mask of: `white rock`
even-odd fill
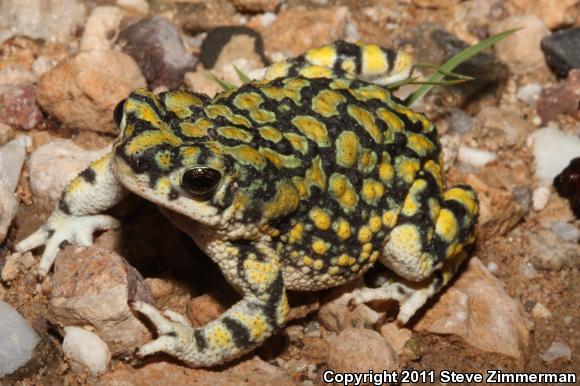
[[[542,128],[533,133],[533,150],[536,166],[535,173],[537,177],[550,183],[569,163],[572,159],[580,155],[580,138],[574,135],[565,133],[560,130],[553,128]]]
[[[580,229],[576,226],[568,222],[558,221],[551,224],[550,228],[552,231],[554,233],[564,240],[571,242],[577,242],[580,238]]]
[[[551,193],[550,188],[544,186],[540,186],[533,191],[532,198],[532,205],[535,211],[539,211],[545,208],[549,200]]]
[[[104,373],[106,371],[111,359],[111,355],[107,345],[95,334],[82,328],[73,326],[64,327],[65,334],[62,347],[65,354],[74,361],[89,369],[93,375]]]
[[[145,0],[117,0],[117,4],[118,6],[127,10],[135,12],[142,15],[147,15],[149,12],[149,3]]]
[[[545,353],[541,354],[540,356],[544,362],[551,363],[558,359],[563,358],[567,360],[571,360],[572,354],[571,348],[567,345],[560,342],[554,341]]]
[[[111,49],[118,36],[120,26],[123,16],[123,12],[118,7],[112,6],[100,6],[93,9],[86,23],[84,32],[80,44],[80,51],[102,50]]]
[[[273,23],[277,18],[277,16],[275,13],[269,12],[265,12],[267,13],[262,14],[260,18],[260,24],[262,27],[266,27]]]
[[[29,162],[30,182],[32,192],[35,198],[52,202],[56,202],[65,186],[85,168],[92,162],[109,151],[109,147],[95,151],[84,150],[69,140],[54,140],[39,147],[31,154]]]
[[[22,136],[12,140],[0,148],[0,181],[9,191],[14,192],[18,184],[20,176],[21,169],[25,159],[26,153],[26,147],[30,141],[29,137]]]
[[[460,145],[458,152],[458,161],[471,165],[475,167],[481,167],[492,161],[496,158],[496,153],[487,151],[480,149],[471,147],[463,145]]]
[[[14,280],[17,276],[20,270],[20,263],[22,255],[18,252],[10,254],[6,258],[5,263],[2,269],[0,276],[3,282],[8,282]]]
[[[538,302],[534,306],[531,311],[532,315],[537,319],[549,319],[553,316],[549,309],[545,307],[542,303]]]
[[[523,86],[518,89],[516,95],[518,99],[531,106],[535,106],[539,99],[542,90],[542,86],[538,83],[534,82]]]
[[[39,336],[35,332],[24,318],[10,305],[0,300],[0,328],[2,339],[0,339],[0,378],[13,372],[25,364],[31,359],[34,349],[40,340]]]
[[[0,184],[0,242],[2,242],[5,238],[12,221],[16,214],[18,207],[18,202],[15,197],[13,192],[9,190],[2,184]]]
[[[531,262],[526,262],[522,264],[521,268],[521,272],[523,276],[527,279],[533,279],[537,277],[538,276],[537,272],[535,268]]]
[[[82,25],[85,14],[85,6],[81,0],[2,0],[0,3],[0,42],[14,35],[20,34],[33,38],[43,39],[49,41],[65,42],[69,40],[76,27]]]

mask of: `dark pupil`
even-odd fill
[[[190,169],[185,172],[182,177],[182,187],[190,193],[201,198],[206,198],[214,192],[220,182],[221,176],[219,172],[213,169],[208,168],[198,167],[199,168]]]

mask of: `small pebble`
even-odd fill
[[[580,238],[580,229],[571,223],[558,221],[560,222],[554,222],[550,227],[553,233],[554,233],[564,240],[570,242],[577,242]]]
[[[82,365],[90,370],[93,375],[104,373],[106,371],[111,359],[111,355],[107,345],[95,334],[82,328],[73,326],[64,327],[65,335],[62,347],[65,354],[75,362]]]
[[[492,161],[496,158],[496,154],[488,151],[463,145],[460,145],[458,153],[458,159],[462,162],[471,165],[475,167],[482,167]]]
[[[491,262],[485,267],[492,273],[496,273],[498,270],[498,265],[495,263]]]
[[[473,124],[473,118],[461,109],[455,107],[451,109],[451,114],[449,119],[450,131],[456,134],[462,134],[468,132],[471,128]]]
[[[534,210],[539,211],[545,208],[549,200],[551,194],[550,189],[544,186],[540,186],[533,191],[532,198],[532,205]]]
[[[546,180],[551,183],[558,174],[567,167],[571,160],[580,155],[580,138],[572,134],[568,134],[558,129],[545,127],[538,130],[533,134],[533,152],[535,160],[535,173],[538,178],[542,180]]]
[[[560,342],[554,341],[551,345],[546,352],[540,355],[543,361],[549,364],[561,358],[563,358],[570,362],[572,355],[571,347],[566,344]]]
[[[542,86],[538,83],[534,82],[523,86],[518,89],[516,94],[518,98],[525,103],[531,106],[535,106],[540,98],[540,94],[542,90]]]
[[[533,307],[531,311],[532,315],[537,319],[550,319],[552,316],[552,314],[542,303],[538,302]]]
[[[521,272],[523,276],[527,279],[533,279],[537,277],[538,275],[536,270],[531,262],[526,262],[522,265],[521,270]]]

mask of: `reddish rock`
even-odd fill
[[[66,126],[84,130],[90,130],[107,133],[117,133],[117,129],[113,121],[113,110],[119,102],[128,96],[130,92],[140,87],[145,87],[146,83],[138,66],[131,57],[121,52],[113,50],[96,50],[81,53],[76,56],[65,59],[41,77],[38,88],[37,95],[38,102],[43,109],[63,122]]]
[[[27,130],[33,128],[44,118],[36,102],[36,87],[31,84],[20,86],[0,85],[0,121],[21,130]]]
[[[141,301],[153,303],[148,289],[141,275],[116,253],[94,246],[87,247],[69,246],[60,252],[55,262],[50,299],[50,320],[62,327],[69,326],[91,326],[94,331],[108,345],[112,355],[130,355],[137,348],[150,340],[150,333],[143,323],[135,317],[128,305],[129,301]]]
[[[505,189],[493,187],[487,184],[473,174],[468,174],[465,179],[465,183],[469,184],[476,190],[479,200],[480,210],[478,222],[476,226],[476,234],[479,240],[484,240],[505,234],[517,224],[525,214],[525,210],[516,201],[512,192]]]
[[[260,31],[264,39],[266,54],[271,55],[276,52],[280,52],[289,57],[293,57],[303,53],[310,48],[322,46],[333,42],[346,36],[346,27],[349,14],[348,8],[344,7],[330,7],[328,8],[312,10],[294,9],[287,10],[280,13],[275,21]]]
[[[383,325],[380,329],[380,333],[398,355],[410,354],[409,350],[404,348],[406,344],[411,338],[413,334],[411,330],[407,328],[400,326],[396,321]]]
[[[519,116],[521,115],[513,111],[506,111],[494,106],[483,106],[481,110],[474,120],[473,125],[469,134],[473,136],[476,141],[478,146],[487,150],[496,151],[517,146],[523,146],[529,134],[529,124]]]
[[[574,69],[569,72],[568,77],[564,83],[556,87],[544,89],[541,94],[537,107],[538,114],[544,123],[555,120],[558,115],[563,114],[572,116],[580,120],[580,69]]]
[[[579,14],[580,9],[578,0],[512,0],[513,5],[520,9],[520,12],[527,14],[532,14],[542,19],[548,28],[552,30],[573,24],[576,18]]]
[[[225,368],[211,369],[193,369],[177,364],[169,362],[152,362],[135,368],[125,364],[120,364],[110,372],[101,377],[95,385],[100,386],[147,386],[170,385],[193,386],[237,386],[260,385],[294,386],[295,382],[284,371],[257,358],[252,359],[235,364],[230,365]]]
[[[439,334],[450,334],[459,336],[467,343],[483,351],[501,354],[523,361],[527,357],[530,340],[528,326],[522,305],[511,297],[505,292],[503,283],[493,276],[477,258],[472,258],[469,262],[467,268],[450,287],[445,291],[431,308],[427,309],[425,314],[413,329],[420,332],[426,331]]]
[[[363,328],[347,328],[338,335],[331,343],[328,356],[328,367],[336,372],[367,372],[372,369],[374,372],[391,371],[397,370],[399,366],[398,357],[394,350],[380,334],[376,331]]]
[[[228,307],[219,301],[215,294],[206,294],[193,298],[188,304],[187,315],[193,326],[202,326],[209,322],[218,318],[222,313],[226,311]]]

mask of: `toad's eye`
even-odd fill
[[[209,199],[214,194],[218,187],[221,180],[221,174],[217,170],[206,167],[194,167],[194,168],[186,170],[181,177],[181,186],[183,190],[190,194],[193,198],[205,200]]]
[[[121,128],[121,124],[123,116],[124,111],[124,107],[126,100],[125,98],[124,100],[120,101],[115,108],[113,114],[114,121],[118,128]]]

